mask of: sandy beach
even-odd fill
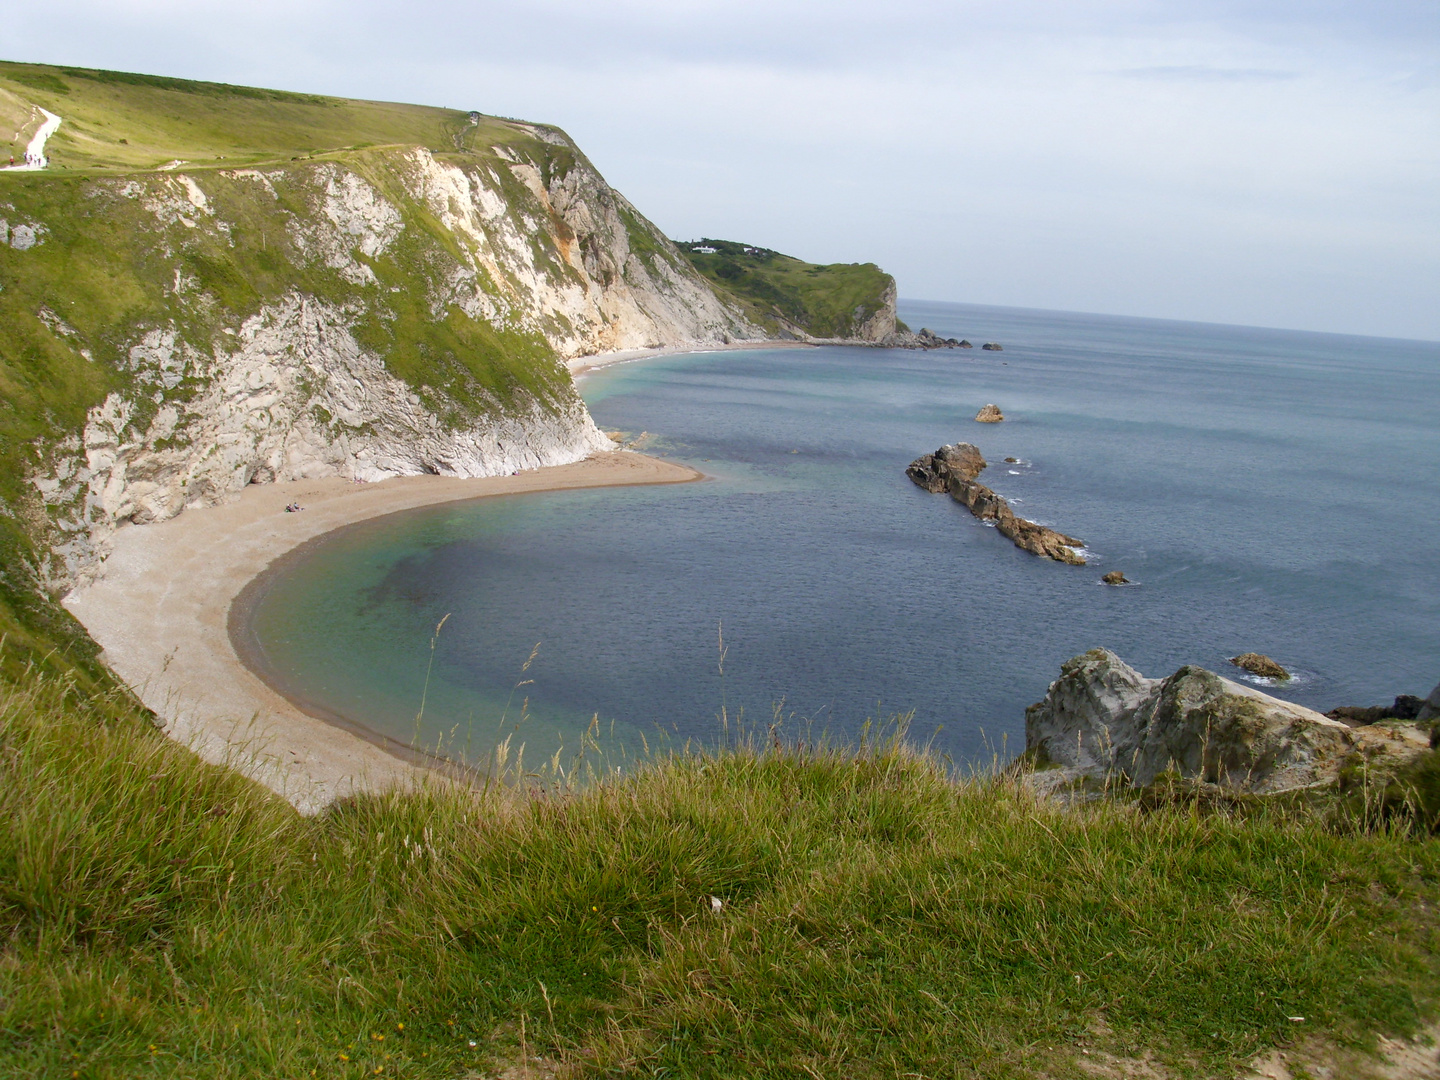
[[[104,649],[103,659],[163,721],[168,734],[210,762],[228,764],[286,797],[303,813],[316,813],[338,797],[413,782],[424,770],[404,750],[329,723],[298,708],[272,690],[239,660],[227,627],[232,604],[248,584],[278,558],[311,539],[351,523],[427,505],[505,494],[640,484],[683,483],[703,478],[692,469],[631,452],[615,451],[567,465],[478,480],[415,475],[362,485],[336,478],[248,487],[234,503],[183,513],[167,522],[121,529],[100,580],[71,594],[64,603]],[[292,501],[305,507],[300,513],[283,512]]]
[[[817,347],[814,343],[791,340],[773,339],[702,345],[682,345],[618,351],[575,357],[565,362],[574,378],[611,365],[662,356],[712,352],[782,349],[808,349]]]

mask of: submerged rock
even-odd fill
[[[1429,751],[1428,735],[1419,725],[1391,723],[1354,728],[1309,709],[1270,696],[1199,667],[1185,666],[1166,679],[1147,679],[1106,649],[1093,649],[1066,662],[1043,700],[1026,710],[1026,752],[1036,769],[1028,780],[1037,791],[1051,794],[1092,784],[1144,788],[1167,776],[1214,786],[1236,793],[1263,794],[1342,785],[1357,774],[1381,783]]]
[[[1119,571],[1112,571],[1105,574],[1101,579],[1104,584],[1111,585],[1122,585],[1130,583],[1123,573]]]
[[[1287,680],[1291,677],[1288,671],[1267,655],[1249,652],[1229,659],[1229,662],[1258,677],[1282,680]]]
[[[985,423],[994,423],[1003,422],[1005,418],[998,406],[994,404],[986,404],[976,415],[974,419],[978,422]]]

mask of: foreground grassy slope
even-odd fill
[[[391,1076],[452,1078],[537,1055],[577,1076],[1074,1077],[1099,1054],[1152,1055],[1175,1075],[1234,1075],[1235,1062],[1307,1032],[1364,1044],[1376,1031],[1407,1034],[1435,1010],[1440,973],[1440,844],[1395,830],[1365,831],[1277,805],[1219,814],[1181,805],[1147,811],[1108,803],[1070,810],[1037,804],[1006,782],[952,783],[934,763],[884,744],[849,753],[792,750],[681,757],[577,790],[531,778],[528,791],[442,789],[345,803],[310,821],[234,774],[201,764],[138,718],[106,719],[55,682],[32,681],[0,704],[0,1074],[19,1076],[133,1077]]]
[[[874,264],[812,264],[766,249],[728,241],[704,239],[677,244],[693,264],[722,294],[731,296],[753,321],[781,337],[797,330],[818,338],[848,338],[856,336],[861,326],[894,301],[894,279]]]

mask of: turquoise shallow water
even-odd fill
[[[1233,675],[1224,658],[1245,650],[1268,652],[1298,675],[1273,692],[1322,709],[1429,691],[1440,672],[1440,344],[914,302],[901,315],[944,334],[1004,342],[1005,352],[915,352],[846,348],[693,354],[610,367],[583,380],[581,389],[602,428],[651,433],[644,450],[693,464],[715,478],[703,484],[521,496],[411,512],[334,533],[274,574],[248,631],[273,680],[284,692],[393,737],[477,756],[519,721],[530,759],[574,743],[592,716],[627,747],[664,729],[673,738],[716,738],[720,710],[767,722],[778,707],[791,731],[815,724],[849,735],[866,720],[914,709],[913,733],[961,761],[1023,743],[1023,714],[1071,654],[1105,644],[1150,676],[1193,662]],[[1014,503],[1017,512],[1083,538],[1094,560],[1078,569],[1029,557],[946,498],[920,492],[902,474],[912,458],[954,440],[975,441],[992,464],[981,478]],[[450,614],[436,644],[424,718],[416,725],[435,623]],[[981,425],[970,419],[988,401],[1006,411],[1005,424]],[[1116,590],[1096,584],[1112,568],[1140,584]],[[728,651],[723,680],[716,664],[721,624]]]

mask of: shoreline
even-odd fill
[[[340,797],[413,784],[428,774],[449,772],[435,759],[357,724],[301,706],[271,687],[240,656],[231,632],[233,618],[244,616],[244,595],[276,562],[339,528],[416,508],[500,495],[646,484],[677,484],[705,479],[695,469],[628,451],[596,453],[583,461],[505,476],[465,479],[425,475],[356,484],[338,477],[250,486],[232,503],[184,512],[165,522],[120,529],[100,579],[68,595],[63,603],[102,647],[102,659],[159,718],[166,733],[211,763],[230,766],[287,798],[301,813],[317,813]],[[298,500],[306,509],[285,514],[284,505]]]
[[[809,349],[819,347],[816,343],[787,339],[764,339],[762,340],[707,344],[690,344],[623,350],[579,356],[565,361],[568,370],[575,379],[598,370],[618,364],[664,356],[717,352],[781,349]]]

